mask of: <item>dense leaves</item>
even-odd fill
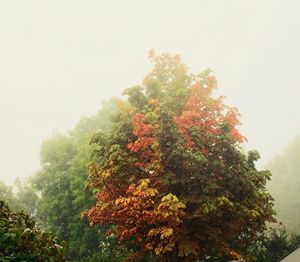
[[[265,227],[266,221],[273,221],[272,198],[265,189],[266,182],[270,177],[269,171],[257,171],[253,162],[259,158],[258,152],[251,151],[246,156],[239,145],[246,140],[238,131],[239,115],[237,109],[225,105],[222,97],[214,98],[213,91],[216,87],[216,80],[209,71],[196,75],[189,74],[186,66],[180,62],[180,57],[167,54],[157,56],[151,51],[150,58],[154,63],[154,68],[145,78],[142,86],[136,86],[125,91],[130,105],[123,104],[112,118],[112,129],[110,133],[97,132],[93,138],[97,160],[89,164],[89,187],[97,190],[97,204],[85,213],[92,224],[116,225],[109,232],[117,236],[120,242],[124,242],[135,252],[126,259],[138,259],[153,253],[166,261],[195,261],[199,258],[211,255],[237,259],[242,257],[242,247],[250,244]]]
[[[290,232],[300,233],[300,193],[299,189],[300,183],[300,137],[298,136],[284,151],[279,154],[271,161],[266,166],[271,170],[273,175],[268,187],[275,199],[275,209],[277,213],[278,219],[282,221]]]
[[[0,201],[0,261],[42,261],[40,262],[49,261],[63,261],[64,257],[64,245],[59,239],[51,234],[41,231],[35,227],[35,222],[26,214],[22,212],[12,212],[4,201]]]

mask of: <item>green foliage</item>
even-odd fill
[[[277,213],[278,220],[282,221],[285,225],[288,231],[300,234],[300,164],[300,135],[281,153],[277,155],[274,159],[267,164],[267,168],[271,169],[272,175],[272,179],[268,185],[270,191],[274,197],[275,201],[275,209]]]
[[[104,248],[108,243],[112,245],[114,241],[106,238],[105,231],[102,227],[90,227],[86,218],[82,218],[81,213],[95,201],[92,192],[84,192],[87,177],[86,170],[86,166],[90,158],[92,149],[89,143],[93,134],[98,130],[105,132],[110,129],[110,125],[109,117],[118,102],[117,98],[110,101],[103,103],[103,107],[96,116],[83,118],[80,121],[67,135],[57,134],[43,142],[41,149],[41,163],[42,167],[33,178],[32,182],[39,193],[41,197],[38,201],[37,216],[42,225],[68,243],[66,254],[66,258],[71,260],[94,261],[93,257],[102,256],[118,257],[119,253],[113,249]]]
[[[29,216],[22,212],[12,212],[4,201],[0,201],[0,261],[38,261],[42,262],[47,261],[51,262],[58,261],[63,261],[64,257],[64,243],[51,234],[41,231],[35,227],[35,221],[30,218]]]

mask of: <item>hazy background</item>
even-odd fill
[[[65,132],[76,124],[81,115],[90,115],[96,113],[102,100],[120,95],[123,89],[139,83],[151,67],[147,59],[147,51],[153,47],[159,52],[179,53],[193,72],[199,72],[209,67],[213,69],[218,80],[219,88],[218,93],[225,95],[228,103],[237,107],[242,115],[242,133],[250,139],[246,148],[256,148],[262,155],[261,165],[278,153],[300,132],[300,105],[299,101],[300,73],[300,30],[299,1],[252,1],[229,0],[211,1],[192,0],[126,1],[28,1],[0,1],[0,178],[11,184],[17,176],[24,177],[32,174],[39,166],[39,148],[42,141],[56,130]]]

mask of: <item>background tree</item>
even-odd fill
[[[37,214],[37,206],[38,196],[36,191],[31,182],[31,177],[30,177],[26,180],[22,181],[18,179],[15,181],[15,185],[14,187],[16,192],[14,193],[15,201],[14,199],[15,205],[15,210],[23,210],[28,214],[32,216],[36,216]]]
[[[0,200],[4,201],[10,204],[10,205],[14,203],[14,197],[12,189],[12,187],[7,186],[4,182],[0,180]]]
[[[48,230],[67,242],[67,249],[66,258],[71,260],[92,261],[112,261],[118,257],[122,250],[115,250],[111,247],[114,241],[112,238],[107,239],[105,235],[106,229],[99,226],[94,228],[90,227],[85,218],[81,218],[81,212],[93,203],[94,199],[92,192],[84,192],[84,188],[86,183],[86,166],[90,157],[92,148],[88,145],[93,133],[100,129],[104,133],[110,130],[110,122],[109,117],[118,102],[116,98],[108,102],[104,102],[102,108],[96,116],[82,118],[75,128],[65,135],[56,133],[53,137],[46,139],[42,145],[40,153],[41,161],[41,168],[33,178],[32,181],[40,195],[37,215],[40,222]]]
[[[251,246],[247,247],[245,252],[250,256],[252,256],[256,258],[258,262],[267,262],[271,261],[274,262],[278,262],[298,248],[300,244],[300,236],[295,234],[289,235],[283,224],[279,223],[273,227],[269,227],[266,231],[259,235],[259,237],[255,240]]]
[[[35,190],[32,186],[29,180],[21,181],[18,178],[15,182],[14,186],[11,187],[6,185],[3,181],[0,181],[0,200],[2,200],[8,203],[10,207],[13,211],[19,211],[23,210],[24,211],[28,214],[32,216],[36,215],[36,206],[38,197]]]
[[[216,81],[209,71],[196,75],[189,74],[186,66],[180,62],[180,57],[166,54],[157,57],[152,50],[149,57],[154,63],[154,68],[145,78],[142,85],[125,90],[129,103],[122,105],[112,118],[112,132],[95,134],[93,140],[97,161],[89,163],[89,187],[97,190],[97,204],[85,213],[92,224],[116,225],[111,232],[118,236],[119,241],[127,243],[128,247],[137,251],[126,259],[138,259],[148,254],[154,253],[164,261],[192,261],[208,255],[215,257],[240,258],[242,248],[250,244],[265,227],[266,221],[273,221],[272,197],[267,193],[265,186],[270,176],[269,171],[257,171],[253,162],[259,158],[258,152],[251,151],[246,156],[239,145],[246,140],[238,131],[236,127],[239,123],[237,110],[224,104],[223,97],[215,98],[212,93],[216,86]]]
[[[272,179],[268,184],[268,188],[274,197],[275,201],[275,209],[277,213],[278,220],[281,220],[286,226],[289,231],[295,233],[300,233],[300,193],[299,189],[300,185],[300,136],[298,136],[283,152],[279,154],[272,160],[267,164],[267,168],[269,168],[273,174]]]

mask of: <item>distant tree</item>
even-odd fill
[[[14,204],[14,196],[13,194],[12,187],[7,186],[4,182],[0,180],[0,200],[4,201],[10,204],[10,206],[13,202]]]
[[[289,235],[283,224],[279,223],[280,224],[275,225],[264,232],[248,247],[246,252],[250,256],[255,257],[257,262],[278,262],[282,260],[286,256],[292,252],[300,246],[300,235]]]
[[[20,179],[16,179],[14,187],[15,188],[14,199],[13,210],[17,210],[18,211],[23,210],[28,214],[32,216],[36,216],[37,208],[38,195],[31,182],[31,177],[29,177],[29,178],[22,181]]]
[[[224,104],[222,97],[214,98],[212,93],[216,86],[216,81],[209,71],[196,75],[189,74],[186,66],[181,63],[180,57],[167,54],[157,56],[151,51],[150,58],[154,63],[154,68],[145,78],[142,86],[138,86],[125,90],[129,103],[122,105],[112,118],[113,125],[110,133],[97,132],[92,139],[98,159],[89,163],[89,187],[96,191],[97,204],[85,213],[92,224],[115,225],[109,232],[118,237],[120,243],[125,243],[133,252],[126,260],[139,259],[149,254],[155,254],[163,261],[193,261],[208,256],[215,257],[242,258],[241,249],[250,244],[265,227],[266,221],[273,221],[272,197],[267,192],[265,186],[271,174],[267,171],[257,171],[254,163],[259,157],[258,152],[250,151],[247,156],[239,146],[246,140],[237,129],[239,114],[237,110]]]
[[[17,179],[14,186],[8,186],[2,181],[0,181],[0,200],[2,200],[8,203],[10,207],[13,211],[19,211],[24,210],[27,214],[31,215],[35,215],[36,209],[36,204],[38,196],[37,196],[36,192],[32,186],[31,185],[29,181],[21,181]]]
[[[279,154],[265,166],[270,169],[273,175],[272,180],[268,183],[268,187],[270,191],[274,197],[275,201],[275,209],[277,213],[278,220],[281,220],[287,227],[288,231],[300,234],[300,164],[300,136],[298,136],[284,151]]]
[[[0,261],[38,261],[42,262],[47,261],[64,261],[64,248],[63,243],[57,238],[50,234],[40,230],[35,227],[35,221],[23,212],[12,212],[4,201],[0,201]]]
[[[32,181],[40,195],[38,203],[37,217],[44,227],[67,242],[66,258],[72,260],[89,261],[92,257],[101,256],[103,261],[105,257],[110,256],[113,262],[114,256],[118,257],[118,250],[109,249],[107,245],[113,245],[114,239],[107,239],[105,234],[106,229],[102,227],[90,227],[86,218],[81,217],[81,213],[95,201],[92,192],[84,192],[84,188],[86,184],[86,166],[90,158],[92,149],[89,143],[93,133],[99,130],[106,133],[110,128],[110,122],[109,117],[118,102],[117,98],[103,104],[102,108],[96,116],[82,118],[78,124],[66,135],[56,133],[53,137],[46,139],[42,145],[40,153],[41,161],[41,168],[33,178]]]

